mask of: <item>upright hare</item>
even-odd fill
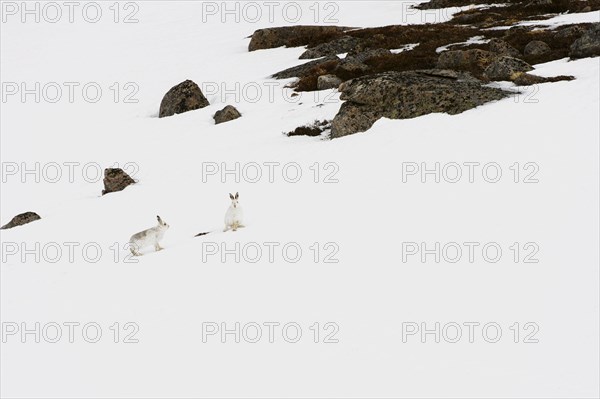
[[[226,213],[224,223],[225,221],[225,227],[223,231],[225,232],[229,230],[235,231],[239,228],[244,227],[243,222],[243,210],[238,201],[239,197],[239,193],[236,193],[234,197],[231,193],[229,195],[232,202]]]
[[[160,246],[159,242],[163,237],[166,231],[170,226],[161,219],[160,216],[157,216],[158,225],[149,229],[142,231],[131,236],[129,243],[130,243],[130,250],[134,256],[141,256],[140,249],[154,245],[156,251],[163,249]]]

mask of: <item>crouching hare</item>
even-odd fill
[[[239,193],[236,193],[236,195],[229,194],[230,198],[232,202],[226,213],[224,221],[225,223],[225,227],[223,231],[225,232],[229,230],[235,231],[239,228],[244,227],[243,222],[243,211],[241,207],[238,202],[239,197]]]
[[[134,256],[141,256],[140,250],[145,247],[154,246],[156,252],[163,249],[158,242],[163,238],[165,232],[170,226],[161,219],[160,216],[157,216],[158,225],[149,229],[142,231],[131,236],[129,243],[130,245],[130,250]]]

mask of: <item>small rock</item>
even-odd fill
[[[0,228],[1,229],[8,229],[26,224],[38,220],[42,218],[35,212],[26,212],[16,216],[8,223]]]
[[[166,93],[161,102],[159,114],[159,118],[166,117],[205,107],[209,105],[208,101],[197,84],[190,80],[187,80],[173,87]]]
[[[485,75],[491,80],[510,80],[513,75],[518,72],[527,72],[533,70],[533,67],[524,61],[520,59],[508,56],[501,56],[491,62],[489,66],[485,70]]]
[[[571,45],[569,55],[572,58],[581,58],[599,56],[600,54],[600,23],[594,23],[584,34]]]
[[[524,50],[524,54],[527,55],[539,55],[547,53],[551,51],[551,50],[550,46],[546,43],[542,41],[536,40],[530,42],[525,46]]]
[[[242,116],[240,112],[234,107],[230,105],[228,105],[221,110],[217,111],[213,117],[215,121],[215,124],[218,124],[230,121],[238,118]]]
[[[119,168],[106,168],[104,174],[104,190],[102,191],[102,195],[108,194],[108,193],[121,191],[130,185],[136,183],[126,172]]]
[[[490,40],[489,47],[490,51],[499,55],[507,55],[513,57],[520,57],[521,53],[515,48],[503,40],[495,38]]]
[[[333,88],[337,89],[342,82],[342,80],[336,76],[331,74],[327,74],[329,75],[322,75],[318,77],[317,86],[318,90],[320,90],[333,89]]]

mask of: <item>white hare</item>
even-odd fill
[[[229,230],[235,231],[239,228],[244,227],[243,222],[243,210],[238,202],[239,196],[239,192],[234,195],[230,194],[229,195],[232,202],[226,213],[224,221],[225,223],[225,227],[223,231],[225,232]]]
[[[140,249],[153,245],[155,247],[155,251],[159,251],[163,249],[158,242],[163,238],[165,232],[170,226],[161,219],[159,215],[158,217],[157,215],[158,225],[149,229],[142,231],[131,236],[129,243],[130,243],[130,250],[134,256],[141,256]]]

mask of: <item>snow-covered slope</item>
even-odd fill
[[[3,176],[1,196],[2,224],[18,213],[35,210],[43,219],[27,226],[2,231],[1,304],[2,327],[1,394],[7,397],[326,397],[597,397],[599,368],[598,177],[600,59],[562,60],[536,66],[536,75],[574,75],[576,80],[531,87],[525,93],[457,115],[434,114],[408,120],[379,120],[369,132],[331,141],[305,137],[288,138],[281,134],[316,119],[331,119],[340,108],[339,94],[329,90],[292,97],[284,82],[267,78],[274,72],[298,64],[303,48],[284,48],[247,52],[248,35],[261,27],[289,25],[277,11],[271,23],[265,15],[256,23],[204,15],[201,2],[138,2],[137,24],[114,23],[107,3],[99,24],[77,19],[74,24],[26,23],[10,18],[1,28],[1,81],[28,84],[56,82],[65,91],[58,102],[15,96],[3,98],[0,123]],[[422,12],[407,11],[407,2],[341,2],[332,10],[319,3],[320,18],[303,2],[303,24],[325,23],[324,16],[335,10],[336,25],[363,26],[424,22]],[[169,88],[188,78],[200,84],[211,106],[169,118],[156,118],[161,98]],[[154,225],[157,213],[170,224],[161,251],[130,260],[125,246],[131,234]],[[130,171],[139,182],[118,193],[101,196],[102,182],[96,173],[115,164]],[[236,232],[221,233],[230,193],[239,191],[247,226]],[[434,256],[406,255],[413,242],[431,247],[458,242],[463,257],[453,264],[452,244],[436,264]],[[431,335],[402,336],[408,327],[424,322],[428,328],[448,326],[438,344]],[[238,344],[233,336],[203,335],[215,323],[234,329],[236,321],[247,327]],[[212,115],[229,103],[244,115],[235,121],[214,126]],[[7,334],[13,326],[33,328],[37,321],[46,331],[37,344],[33,335]],[[98,343],[88,343],[80,330],[87,323],[98,323],[103,333]],[[287,323],[297,323],[303,334],[297,343],[286,342],[280,329]],[[93,81],[104,93],[97,103],[86,102],[80,88]],[[438,163],[445,174],[437,184],[432,175],[407,174],[414,166],[432,168]],[[489,343],[481,333],[485,323],[496,323],[503,330],[498,342]],[[481,248],[488,243],[501,248],[503,254],[495,264],[486,259]],[[138,343],[124,343],[127,322],[136,323]],[[42,171],[40,182],[20,172],[38,162]],[[23,245],[29,249],[41,246],[39,263],[31,253],[22,261]],[[63,335],[57,343],[49,343],[55,334],[51,323],[59,323]],[[70,103],[65,82],[79,82]],[[69,343],[67,322],[77,322],[73,342]],[[470,344],[467,322],[480,323]],[[263,336],[251,344],[255,324],[259,323]],[[270,344],[268,322],[280,323]],[[454,323],[458,323],[464,336],[454,344]],[[54,184],[54,163],[61,165],[62,178]],[[479,243],[470,262],[466,242]],[[221,172],[239,166],[241,178]],[[451,184],[457,163],[463,178]],[[237,248],[241,261],[221,250]],[[443,10],[436,22],[449,18],[453,10]],[[76,162],[71,180],[65,163]],[[137,103],[123,102],[132,89]],[[468,163],[477,162],[471,183]],[[503,174],[498,182],[490,183],[497,169]],[[114,102],[115,87],[120,87],[120,101]],[[68,245],[77,245],[70,260]],[[63,251],[54,263],[56,247]],[[115,344],[115,321],[120,334]],[[253,183],[257,169],[263,176]]]

